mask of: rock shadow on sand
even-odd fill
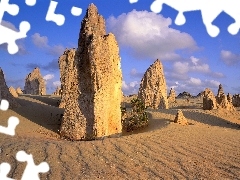
[[[28,96],[24,97],[20,97],[16,99],[17,101],[21,106],[21,107],[13,109],[13,111],[31,121],[47,129],[56,133],[58,133],[59,128],[61,123],[61,121],[64,111],[64,109],[63,109],[49,105],[44,104],[39,102],[34,102],[34,98],[32,96],[26,97]],[[51,99],[49,100],[54,101],[50,104],[52,104],[58,100]]]
[[[182,110],[184,115],[187,119],[191,120],[208,125],[213,126],[217,126],[225,128],[229,128],[233,129],[240,130],[240,124],[234,123],[222,118],[212,115],[213,114],[209,114],[205,113],[202,109],[202,112],[193,111],[189,111],[185,109],[180,109]],[[175,116],[177,113],[177,109],[162,109],[160,110],[150,110],[153,112],[158,112],[163,113],[167,115],[169,115],[170,114]]]

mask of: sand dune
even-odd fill
[[[22,106],[16,109],[5,112],[0,112],[1,119],[0,124],[6,126],[8,117],[13,115],[19,117],[20,123],[16,130],[16,135],[13,137],[0,134],[0,156],[1,162],[7,162],[11,164],[11,170],[8,177],[20,179],[26,164],[18,162],[15,158],[16,153],[20,150],[24,150],[28,153],[33,154],[36,165],[43,161],[49,162],[50,171],[44,174],[40,174],[41,179],[50,179],[54,180],[59,179],[240,179],[240,114],[239,108],[236,112],[229,112],[216,110],[212,111],[205,111],[201,110],[201,102],[191,98],[190,103],[186,103],[182,100],[177,100],[179,104],[168,110],[148,110],[150,120],[150,124],[147,128],[133,132],[128,133],[124,132],[122,137],[118,138],[105,138],[101,140],[93,141],[80,141],[74,142],[60,139],[58,133],[60,122],[60,117],[64,110],[57,107],[59,97],[55,96],[38,96],[22,95],[16,99]],[[178,108],[182,108],[183,113],[191,125],[185,126],[178,125],[173,123],[174,118]]]

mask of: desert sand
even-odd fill
[[[188,102],[183,99],[177,99],[177,104],[170,104],[170,109],[147,110],[150,119],[148,127],[134,132],[123,132],[122,136],[118,138],[105,138],[101,140],[89,141],[72,141],[61,139],[58,132],[60,126],[61,116],[64,110],[57,107],[60,96],[46,96],[20,95],[17,99],[21,107],[6,111],[7,112],[0,111],[0,122],[1,126],[7,126],[7,119],[11,116],[17,116],[21,122],[16,129],[16,135],[12,137],[0,133],[0,156],[1,162],[6,162],[11,164],[11,170],[8,177],[20,179],[27,163],[18,162],[16,159],[16,153],[21,150],[33,155],[36,164],[46,161],[50,167],[50,171],[39,175],[40,179],[49,179],[53,180],[64,179],[164,179],[240,179],[240,108],[233,112],[222,110],[202,110],[202,103],[201,99],[192,99]],[[173,123],[176,113],[180,108],[190,124],[185,126]]]

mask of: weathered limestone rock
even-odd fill
[[[69,91],[72,87],[72,84],[77,83],[77,79],[76,68],[77,70],[75,58],[76,50],[75,48],[72,49],[66,49],[63,54],[64,55],[60,56],[58,61],[59,65],[60,72],[61,90],[61,96],[62,94],[61,101],[59,107],[61,108],[65,108],[66,104],[67,100],[68,102],[70,97],[69,95]]]
[[[9,89],[9,91],[13,96],[14,97],[18,97],[18,95],[15,89],[11,86]]]
[[[218,92],[216,98],[217,103],[220,104],[222,99],[222,96],[224,93],[223,87],[220,83],[218,90]]]
[[[162,63],[157,59],[147,70],[142,78],[138,94],[138,98],[144,103],[145,107],[151,107],[155,109],[168,109],[167,89],[166,83],[164,75]]]
[[[59,85],[53,93],[53,95],[61,96],[62,92],[61,87],[60,89]]]
[[[234,96],[233,94],[232,100],[232,104],[236,107],[240,107],[240,94],[235,94]]]
[[[16,90],[16,91],[18,94],[19,95],[23,94],[23,92],[19,86]]]
[[[178,110],[178,111],[175,117],[174,122],[175,123],[177,123],[183,125],[188,125],[188,123],[181,110]]]
[[[35,68],[31,73],[29,73],[25,79],[24,93],[26,94],[39,95],[46,95],[46,87],[45,82],[42,76],[41,75],[40,70],[39,68]]]
[[[212,91],[208,88],[206,88],[204,92],[203,99],[203,108],[204,110],[208,110],[217,109],[217,104],[216,99]]]
[[[101,138],[107,136],[119,135],[122,131],[121,118],[121,111],[120,107],[122,95],[121,87],[122,85],[122,75],[120,65],[119,49],[117,43],[113,34],[106,35],[105,26],[105,22],[102,16],[99,15],[96,6],[92,4],[90,4],[81,25],[80,35],[79,36],[78,49],[75,55],[73,65],[75,68],[72,76],[71,87],[66,89],[66,93],[70,99],[66,102],[64,115],[60,129],[60,136],[75,140],[89,140]]]
[[[9,89],[6,84],[4,76],[4,74],[1,68],[0,69],[0,100],[4,99],[8,101],[9,103],[9,108],[16,108],[20,106],[17,102],[13,96],[9,91]]]
[[[176,94],[175,90],[171,88],[169,93],[168,100],[169,103],[174,103],[176,100]]]
[[[219,100],[218,108],[222,108],[230,111],[234,111],[235,109],[232,103],[230,102],[229,101],[226,95],[223,93],[219,98],[218,96]]]
[[[232,98],[231,94],[228,93],[227,96],[227,100],[230,102],[228,103],[232,103]]]

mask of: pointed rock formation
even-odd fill
[[[176,100],[176,94],[175,90],[171,88],[169,93],[168,100],[169,103],[174,103]]]
[[[77,51],[74,58],[73,69],[74,69],[71,82],[69,88],[66,88],[66,92],[62,92],[67,94],[69,98],[65,105],[65,110],[60,130],[60,136],[75,140],[89,140],[101,138],[107,136],[119,135],[122,131],[121,118],[121,111],[120,107],[122,95],[121,87],[122,83],[122,75],[120,65],[119,48],[116,40],[113,34],[106,35],[105,26],[105,22],[102,16],[99,15],[96,6],[90,3],[85,16],[82,21]]]
[[[16,91],[18,94],[19,95],[23,94],[23,92],[19,86],[16,90]]]
[[[188,125],[188,123],[181,110],[178,110],[178,111],[175,117],[174,122],[175,123],[177,123],[183,125]]]
[[[7,100],[9,103],[9,108],[16,108],[20,106],[15,99],[11,93],[10,93],[5,81],[4,74],[1,68],[0,69],[0,102],[3,99]]]
[[[208,110],[217,109],[217,104],[216,99],[212,91],[208,88],[206,88],[203,95],[203,110]]]
[[[221,94],[220,98],[219,96],[219,100],[220,104],[219,102],[218,107],[219,108],[225,109],[230,111],[234,111],[235,109],[232,103],[230,102],[229,101],[226,95],[223,94],[225,93]]]
[[[222,95],[224,95],[223,87],[220,83],[218,90],[218,92],[216,98],[218,104],[220,104],[222,99]]]
[[[18,97],[18,95],[15,89],[11,86],[9,89],[9,91],[13,96],[14,97]]]
[[[39,68],[35,68],[31,73],[29,73],[25,79],[24,93],[26,94],[37,95],[46,95],[46,87],[45,82],[42,76],[41,75],[40,70]]]
[[[144,103],[145,107],[151,107],[155,109],[168,109],[167,89],[163,69],[162,63],[157,59],[147,70],[142,78],[138,94],[138,98]]]
[[[59,107],[60,108],[65,108],[66,103],[69,99],[70,98],[69,91],[74,83],[76,84],[78,80],[77,80],[78,78],[76,72],[77,67],[76,64],[75,57],[76,49],[74,48],[72,49],[66,49],[63,54],[63,55],[60,56],[58,62],[60,71],[61,91],[61,101]]]

